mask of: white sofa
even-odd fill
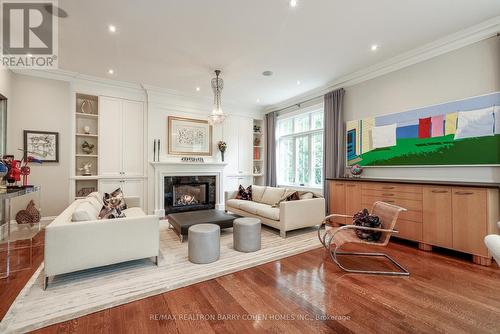
[[[324,198],[317,197],[311,193],[303,197],[314,197],[292,201],[281,201],[277,207],[272,207],[290,190],[285,188],[268,187],[252,185],[252,201],[236,199],[238,191],[225,192],[225,210],[242,216],[259,218],[264,224],[280,230],[281,237],[285,238],[287,231],[313,226],[321,224],[325,216],[325,202]]]
[[[49,277],[61,274],[134,260],[151,257],[155,257],[156,264],[158,263],[159,247],[159,217],[152,215],[146,215],[139,206],[139,198],[125,198],[128,208],[124,210],[125,218],[97,220],[97,216],[102,207],[101,195],[92,192],[87,198],[76,200],[45,228],[45,271],[44,290],[47,285]]]

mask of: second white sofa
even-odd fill
[[[285,188],[269,187],[252,185],[252,201],[236,199],[238,192],[234,191],[225,193],[225,210],[246,217],[255,217],[261,219],[262,223],[280,230],[281,237],[285,238],[288,231],[314,226],[321,224],[325,216],[325,199],[312,194],[304,197],[312,197],[293,201],[282,201],[275,207],[272,206],[280,201],[288,190]]]

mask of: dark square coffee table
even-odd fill
[[[187,237],[189,227],[198,224],[203,224],[210,223],[219,225],[221,229],[233,227],[233,223],[234,219],[239,218],[239,215],[229,214],[221,210],[210,209],[212,210],[202,210],[178,213],[168,214],[167,217],[169,223],[179,237],[181,242]]]

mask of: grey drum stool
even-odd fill
[[[211,263],[218,260],[220,256],[220,226],[213,224],[199,224],[189,227],[188,232],[188,250],[189,260],[194,263],[201,264]]]
[[[246,217],[247,218],[238,218],[234,220],[233,225],[233,239],[234,249],[241,252],[253,252],[261,249],[261,222],[259,219]]]

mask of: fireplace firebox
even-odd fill
[[[214,209],[216,201],[216,176],[168,176],[164,177],[164,202],[165,214],[198,210]]]

